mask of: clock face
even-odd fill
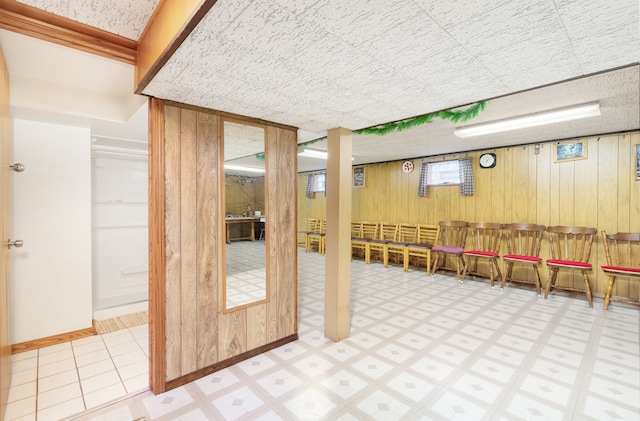
[[[480,156],[479,163],[481,168],[491,168],[495,167],[496,163],[496,155],[492,153],[485,153]]]
[[[405,161],[403,164],[402,168],[405,173],[409,173],[413,171],[414,167],[412,162],[410,161]]]

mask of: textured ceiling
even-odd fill
[[[143,92],[148,95],[254,117],[299,127],[299,142],[325,137],[327,129],[338,127],[357,129],[490,99],[487,110],[469,124],[595,101],[602,106],[602,117],[464,140],[453,136],[454,124],[437,120],[425,126],[382,137],[354,135],[353,154],[357,164],[583,136],[640,128],[639,96],[640,24],[638,0],[542,0],[520,1],[492,0],[435,2],[423,0],[361,0],[356,2],[305,0],[219,0]],[[137,1],[75,2],[63,0],[31,0],[26,3],[136,40],[157,1]],[[325,167],[322,161],[300,158],[299,170],[311,170]],[[637,65],[612,72],[597,74],[631,64]],[[312,147],[323,150],[323,141]],[[564,83],[557,82],[598,74]],[[148,7],[144,14],[133,11]]]

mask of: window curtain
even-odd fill
[[[314,190],[313,192],[314,184],[314,175],[309,175],[308,177],[308,181],[306,191],[306,197],[310,199],[314,197],[313,196]]]
[[[472,164],[472,158],[463,158],[459,160],[459,167],[461,184],[460,185],[460,191],[461,195],[474,195],[475,190],[474,185],[474,178]]]
[[[427,188],[428,166],[428,162],[423,162],[421,165],[421,170],[419,182],[418,192],[418,196],[422,197],[426,196]]]

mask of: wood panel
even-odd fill
[[[133,40],[51,13],[41,10],[13,0],[5,0],[0,3],[0,28],[86,52],[133,65],[136,64],[137,42]]]
[[[150,128],[150,205],[150,243],[150,308],[157,320],[150,318],[151,386],[156,394],[254,355],[257,350],[267,350],[284,340],[289,341],[297,338],[297,313],[296,218],[297,192],[296,131],[292,128],[266,126],[267,140],[267,194],[266,201],[267,223],[268,301],[228,312],[223,309],[221,297],[224,262],[224,181],[221,176],[223,151],[221,143],[222,115],[214,111],[153,99],[150,106],[150,123],[159,126]],[[233,116],[234,121],[264,125],[256,120]]]
[[[166,107],[165,111],[166,127],[165,131],[166,137],[164,150],[165,154],[165,172],[164,177],[165,195],[165,236],[166,246],[165,253],[166,305],[168,310],[166,314],[166,379],[173,379],[182,375],[182,358],[181,354],[182,346],[182,313],[181,300],[182,294],[181,281],[182,267],[181,250],[182,241],[181,234],[181,180],[180,137],[181,133],[180,120],[180,109],[176,107]]]
[[[418,177],[407,176],[400,171],[401,161],[383,163],[365,166],[366,183],[353,197],[352,219],[433,224],[445,219],[457,219],[475,222],[483,220],[506,223],[536,223],[546,225],[572,225],[591,226],[609,232],[640,232],[640,181],[635,180],[635,145],[640,144],[640,132],[619,134],[578,139],[588,144],[588,159],[565,162],[554,162],[553,148],[557,142],[544,142],[540,144],[488,150],[497,154],[498,164],[494,169],[481,170],[476,162],[483,150],[443,157],[429,157],[413,160],[418,173],[422,162],[470,156],[473,160],[476,188],[475,196],[461,196],[458,186],[429,187],[426,197],[417,198]],[[319,195],[312,199],[305,198],[306,174],[299,175],[299,220],[323,215],[324,198]],[[597,238],[593,246],[591,262],[595,265],[591,276],[592,288],[596,296],[603,296],[607,278],[598,267],[606,261],[601,240]],[[640,300],[640,283],[620,278],[614,287],[613,296]],[[582,288],[583,282],[579,275],[562,270],[558,281],[560,285]],[[533,271],[516,268],[513,276],[533,281]],[[549,258],[549,242],[545,233],[540,257]],[[539,269],[544,284],[547,280],[548,271],[544,263]]]
[[[165,338],[166,330],[166,304],[165,300],[166,292],[166,271],[165,208],[166,204],[165,175],[165,128],[164,101],[150,97],[149,102],[149,165],[148,169],[149,183],[148,195],[149,217],[148,225],[149,233],[149,327],[150,389],[156,393],[163,393],[166,389],[166,342]]]
[[[197,134],[197,202],[193,205],[197,206],[197,297],[196,301],[197,367],[200,369],[221,361],[219,336],[220,304],[220,286],[224,264],[224,257],[222,245],[224,241],[223,201],[220,187],[224,182],[220,176],[222,171],[221,120],[218,116],[209,112],[199,111],[195,130]]]
[[[181,1],[161,1],[148,22],[138,42],[138,50],[135,73],[135,93],[141,93],[147,85],[211,8],[218,0],[183,0]]]

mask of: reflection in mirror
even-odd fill
[[[265,131],[263,127],[224,121],[223,130],[223,137],[225,184],[225,227],[226,231],[225,260],[224,309],[226,310],[265,301],[267,296],[266,244],[265,179],[264,173],[265,163],[256,159],[256,154],[264,152]]]

